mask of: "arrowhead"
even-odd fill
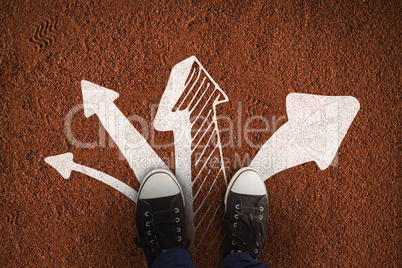
[[[195,56],[192,56],[177,64],[172,68],[169,79],[161,100],[153,123],[155,128],[162,131],[168,131],[178,127],[177,121],[181,120],[191,116],[185,113],[189,110],[188,104],[193,103],[196,107],[197,103],[204,104],[212,95],[216,97],[219,93],[219,98],[212,103],[215,108],[215,106],[228,101],[228,97],[205,69]],[[211,87],[217,91],[211,91],[206,94],[207,90],[205,87],[197,89],[198,87],[194,89],[191,85],[195,86],[197,81],[205,81],[206,84],[211,84]],[[180,116],[175,112],[180,111]],[[192,98],[187,99],[188,95]],[[204,101],[200,101],[203,97]],[[182,103],[186,103],[182,107]]]
[[[84,113],[87,118],[98,112],[99,108],[99,103],[108,103],[112,102],[120,96],[117,92],[111,90],[95,84],[88,81],[82,80],[81,83],[84,109]]]
[[[73,160],[73,154],[71,153],[66,153],[64,154],[58,155],[45,158],[45,162],[52,166],[54,168],[61,174],[63,178],[67,179],[69,178],[74,165],[75,164]]]
[[[172,68],[169,79],[164,92],[161,100],[158,107],[157,113],[153,122],[155,129],[162,131],[172,130],[177,121],[181,119],[176,118],[177,114],[172,113],[173,108],[185,89],[186,81],[190,74],[192,66],[197,60],[195,56],[191,56],[177,64]]]
[[[294,124],[301,128],[302,137],[300,141],[303,147],[313,158],[321,170],[325,169],[330,165],[334,158],[342,141],[346,134],[360,107],[360,105],[356,98],[348,96],[321,96],[306,94],[291,93],[287,96],[286,103],[289,123]]]

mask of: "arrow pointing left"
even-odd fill
[[[72,153],[67,153],[59,155],[44,158],[46,162],[54,168],[61,174],[64,179],[69,179],[70,175],[73,170],[82,173],[100,181],[108,185],[117,190],[125,195],[133,201],[136,202],[137,198],[137,191],[130,187],[124,183],[111,176],[104,173],[88,167],[79,164],[74,162]]]

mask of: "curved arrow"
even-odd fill
[[[356,98],[348,96],[321,96],[306,94],[291,93],[286,97],[286,106],[288,117],[288,122],[283,125],[262,147],[249,165],[258,170],[263,178],[266,179],[283,170],[311,161],[315,161],[321,170],[326,169],[331,163],[340,145],[359,109],[360,105]]]
[[[147,173],[154,169],[158,168],[169,169],[166,165],[147,142],[143,136],[138,132],[113,102],[119,95],[118,93],[90,82],[83,80],[81,82],[83,98],[84,113],[87,118],[95,114],[97,115],[99,119],[126,159],[133,170],[140,183]]]
[[[133,201],[136,202],[137,198],[137,191],[130,187],[124,183],[111,176],[104,173],[88,167],[79,164],[74,162],[72,153],[67,153],[59,155],[44,158],[46,162],[54,168],[61,174],[64,179],[68,179],[70,177],[72,170],[82,173],[100,181],[108,185],[117,190],[125,195]]]

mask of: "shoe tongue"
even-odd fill
[[[177,241],[176,224],[175,219],[176,215],[175,210],[176,207],[180,207],[181,197],[179,193],[177,195],[146,200],[145,200],[151,208],[151,210],[154,214],[153,215],[153,219],[156,225],[154,228],[163,235],[164,239],[160,240],[159,243],[161,243],[162,248],[167,249],[177,247],[179,247],[179,243]],[[167,211],[166,213],[156,213],[161,211]],[[167,212],[170,210],[172,212]]]
[[[175,196],[170,196],[157,198],[151,199],[147,199],[143,200],[145,201],[152,207],[152,211],[159,211],[168,209],[172,206],[169,205],[174,202],[177,198],[178,195],[173,195]]]
[[[261,203],[265,196],[264,195],[254,196],[247,195],[241,194],[237,194],[238,196],[238,202],[240,202],[241,208],[242,206],[241,211],[243,215],[246,219],[246,221],[250,226],[246,227],[245,225],[240,225],[238,229],[240,237],[241,236],[246,236],[247,240],[251,237],[248,236],[250,235],[249,231],[251,231],[247,228],[255,229],[255,223],[259,216],[259,208],[261,205]]]
[[[254,195],[250,196],[251,195],[237,194],[239,199],[241,203],[241,206],[246,207],[251,207],[249,208],[244,208],[243,211],[244,214],[250,214],[255,215],[253,214],[258,214],[258,211],[250,208],[258,208],[260,207],[260,203],[264,195],[257,195],[259,196]]]
[[[173,215],[175,207],[177,207],[178,202],[180,202],[180,194],[176,194],[178,195],[171,196],[152,199],[145,200],[151,208],[151,211],[156,212],[156,214],[153,215],[153,219],[157,222],[159,222],[163,223],[163,226],[159,226],[164,230],[172,228],[175,224],[174,222],[174,218],[175,216]],[[157,212],[161,211],[165,211],[168,210],[172,210],[171,214],[170,212],[162,213],[157,213]]]

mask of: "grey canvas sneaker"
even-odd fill
[[[225,216],[222,224],[222,228],[225,234],[224,251],[224,258],[232,253],[241,252],[249,252],[253,259],[259,260],[263,246],[264,239],[269,216],[268,203],[268,197],[265,185],[261,177],[257,171],[251,168],[247,167],[239,170],[234,176],[230,182],[225,195]]]

